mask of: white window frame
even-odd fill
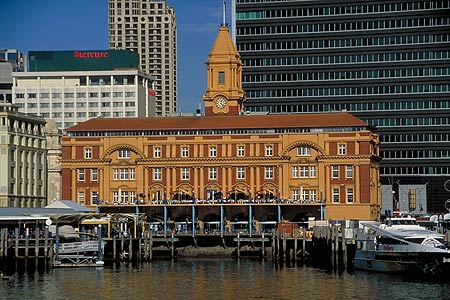
[[[113,180],[117,181],[118,179],[119,181],[119,169],[113,169]]]
[[[310,178],[316,178],[317,174],[316,173],[316,166],[310,166],[309,170],[309,174]]]
[[[274,177],[274,167],[272,166],[266,166],[265,169],[265,179],[273,179]]]
[[[346,168],[346,178],[353,178],[353,166],[351,165],[347,165]]]
[[[130,191],[129,194],[129,198],[131,203],[135,203],[136,201],[136,193],[134,191]]]
[[[217,180],[217,171],[218,173],[217,167],[209,167],[208,174],[209,172],[209,180]]]
[[[113,191],[113,203],[118,203],[119,199],[119,196],[118,191]]]
[[[99,196],[98,191],[91,191],[91,202],[92,204],[96,203],[94,204],[99,204]]]
[[[292,191],[292,196],[294,201],[299,201],[299,190],[296,189]]]
[[[217,157],[217,147],[215,146],[210,146],[209,149],[209,157]]]
[[[85,180],[85,169],[78,169],[78,181],[80,182],[84,182]]]
[[[237,167],[237,175],[236,175],[238,180],[242,180],[245,179],[245,167]]]
[[[237,156],[240,157],[244,157],[245,155],[245,147],[241,145],[238,145],[237,148]]]
[[[271,145],[266,145],[265,150],[265,156],[273,156],[273,146]]]
[[[309,166],[299,166],[299,174],[300,178],[308,178],[309,176]]]
[[[128,169],[124,168],[121,168],[120,171],[120,180],[129,180],[129,174]]]
[[[297,149],[297,156],[310,156],[311,154],[311,147],[309,146],[299,146]]]
[[[123,148],[118,150],[118,159],[127,159],[131,158],[131,151],[129,149],[125,149]]]
[[[77,198],[77,203],[84,206],[85,204],[85,192],[83,191],[78,191]]]
[[[161,158],[161,147],[157,146],[158,147],[154,147],[154,149],[153,154],[154,158]]]
[[[129,180],[135,180],[135,170],[134,168],[130,168],[129,171]]]
[[[189,157],[189,147],[185,146],[184,145],[181,149],[181,157],[185,157],[183,158]]]
[[[309,190],[307,189],[303,189],[302,193],[301,198],[303,201],[308,202],[309,200]]]
[[[155,167],[157,168],[153,168],[153,180],[162,180],[162,169],[159,167]]]
[[[338,155],[346,155],[346,144],[341,143],[339,144],[338,145]]]
[[[339,192],[339,188],[333,188],[332,191],[332,203],[337,204],[339,203],[339,198],[340,194]]]
[[[339,178],[339,165],[333,165],[332,168],[332,178]]]
[[[311,191],[310,189],[310,199],[312,202],[316,202],[317,200],[317,194],[316,190],[312,189]]]
[[[292,166],[292,178],[299,178],[299,170],[298,166]]]
[[[91,169],[91,181],[98,181],[98,169]]]
[[[181,180],[189,180],[190,175],[190,171],[188,167],[182,167],[181,170]]]
[[[354,203],[354,189],[352,188],[346,188],[346,202],[349,203]]]
[[[84,151],[84,158],[87,159],[91,159],[92,157],[92,149],[90,148],[85,148]]]

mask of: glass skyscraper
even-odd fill
[[[380,171],[383,206],[382,210],[397,209],[402,211],[441,212],[446,211],[445,203],[450,197],[450,1],[426,1],[400,0],[396,1],[276,0],[233,0],[233,31],[237,47],[243,62],[243,85],[247,98],[245,110],[252,112],[268,112],[272,113],[348,111],[377,128],[381,142],[380,153],[383,158]]]

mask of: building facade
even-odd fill
[[[92,118],[101,117],[135,117],[154,116],[154,97],[152,89],[152,78],[136,69],[126,70],[90,71],[13,72],[13,102],[20,107],[20,112],[36,115],[48,119],[55,120],[57,127],[63,129]]]
[[[245,109],[252,112],[291,113],[307,113],[341,111],[346,110],[376,128],[380,135],[382,163],[380,173],[383,186],[383,211],[395,209],[417,213],[446,211],[444,204],[450,194],[450,1],[413,1],[409,0],[391,1],[358,1],[354,0],[338,1],[275,1],[233,0],[233,15],[236,44],[243,61],[243,84],[247,98]]]
[[[12,83],[13,81],[12,76],[12,72],[13,68],[11,63],[0,59],[0,103],[12,103]]]
[[[16,49],[0,49],[0,60],[3,60],[8,62],[11,63],[14,72],[23,72],[28,70],[28,64],[27,55]]]
[[[371,132],[366,123],[346,113],[274,115],[249,115],[240,113],[238,109],[246,99],[242,90],[238,55],[234,47],[229,47],[230,37],[227,27],[221,26],[217,39],[208,59],[208,83],[204,98],[208,116],[116,119],[99,118],[89,120],[68,129],[62,145],[62,196],[84,205],[109,205],[126,206],[138,204],[150,207],[166,203],[181,203],[187,201],[210,205],[212,201],[233,205],[239,203],[271,204],[283,203],[286,215],[295,207],[314,216],[332,219],[378,219],[380,210],[379,179],[378,136]],[[224,58],[228,61],[228,71],[223,66]],[[219,49],[227,49],[227,57]],[[319,211],[324,211],[325,215],[321,217]]]
[[[0,170],[1,174],[0,179],[0,207],[44,207],[47,203],[47,160],[46,147],[45,120],[41,118],[20,113],[15,105],[0,103]]]
[[[108,0],[108,13],[109,49],[128,49],[139,54],[140,60],[140,67],[143,72],[152,75],[155,80],[154,90],[156,94],[156,102],[154,108],[157,116],[164,116],[174,114],[177,110],[177,51],[176,20],[174,8],[168,6],[167,1],[147,0],[136,0],[132,1],[124,0]]]

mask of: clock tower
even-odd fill
[[[227,26],[220,26],[218,35],[206,63],[207,67],[207,87],[205,93],[202,98],[205,104],[205,116],[218,115],[238,115],[242,112],[245,99],[245,95],[242,86],[242,63],[239,55],[232,40]]]

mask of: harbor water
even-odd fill
[[[293,299],[366,299],[450,299],[450,281],[428,281],[383,274],[360,272],[351,273],[345,272],[324,271],[310,267],[278,267],[271,263],[252,260],[212,259],[187,259],[174,261],[162,260],[134,265],[125,263],[101,268],[73,268],[49,269],[45,271],[33,270],[18,271],[0,282],[0,300],[17,299],[51,300],[68,299],[73,300],[96,299],[119,299],[123,300],[140,299]]]

